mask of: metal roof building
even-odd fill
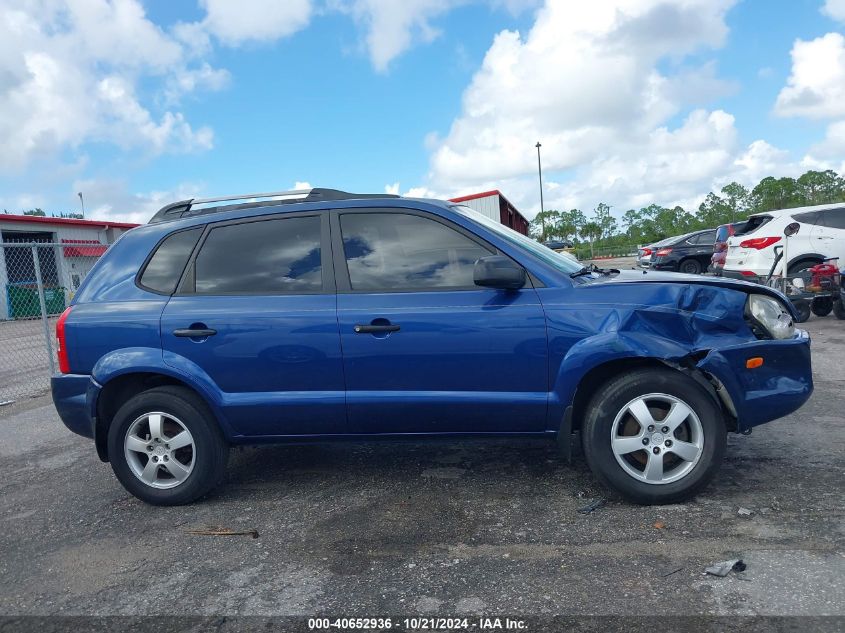
[[[0,320],[30,318],[38,311],[36,289],[39,279],[45,290],[49,314],[59,313],[98,259],[121,234],[138,225],[126,223],[37,216],[0,214]]]
[[[528,235],[529,222],[498,189],[454,198],[450,202],[462,203],[492,219],[496,220],[522,234]]]

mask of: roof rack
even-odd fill
[[[149,224],[189,217],[203,215],[237,209],[291,203],[377,198],[399,198],[400,196],[392,194],[362,194],[350,193],[334,189],[312,188],[273,192],[245,194],[211,198],[188,199],[170,204],[162,208],[150,219]],[[215,205],[217,202],[247,201],[239,204],[234,204]],[[209,207],[204,205],[214,205]]]

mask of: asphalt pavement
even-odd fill
[[[730,436],[726,461],[716,481],[692,502],[664,507],[640,507],[626,503],[597,484],[580,457],[567,466],[549,442],[511,440],[449,442],[267,446],[232,451],[227,485],[205,500],[189,507],[155,508],[139,502],[124,491],[87,440],[67,432],[44,396],[0,409],[0,615],[338,615],[342,616],[427,615],[845,615],[845,525],[843,521],[843,485],[845,470],[845,322],[813,317],[806,325],[813,337],[815,395],[798,413],[759,428],[750,436]],[[721,578],[702,574],[710,563],[738,558],[745,562],[747,569]],[[578,510],[599,497],[607,503],[587,515]],[[246,533],[223,536],[190,534],[207,529]]]

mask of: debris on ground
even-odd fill
[[[669,569],[664,573],[662,575],[663,579],[664,578],[668,577],[678,572],[683,570],[684,569],[683,565],[678,567],[674,567]]]
[[[665,529],[666,525],[662,520],[657,520],[652,526],[656,529]]]
[[[749,516],[753,515],[753,511],[749,509],[743,507],[739,507],[737,514],[740,516]]]
[[[595,498],[597,499],[592,499],[589,503],[579,509],[578,512],[582,514],[589,514],[600,508],[604,506],[607,502],[605,498]]]
[[[0,406],[4,406],[12,404],[16,401],[12,400],[7,400],[5,401],[0,401]]]
[[[743,572],[746,570],[747,566],[742,559],[733,559],[716,563],[704,569],[706,574],[714,575],[720,577],[726,577],[731,571],[738,572]]]
[[[254,540],[260,536],[257,530],[251,530],[235,531],[227,528],[217,527],[209,527],[209,528],[189,530],[186,531],[187,534],[209,536],[251,536]]]

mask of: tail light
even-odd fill
[[[70,368],[65,333],[65,323],[67,318],[72,310],[72,306],[65,309],[59,318],[56,325],[57,353],[60,373],[65,374],[70,373]]]
[[[740,274],[747,277],[753,277],[757,275],[752,271],[740,271]]]
[[[750,248],[758,250],[764,249],[774,244],[782,239],[780,236],[772,236],[770,237],[763,237],[744,240],[740,243],[740,248]]]
[[[651,254],[652,253],[652,249],[647,248],[643,248],[642,251],[642,256],[647,256]]]
[[[660,257],[665,256],[671,253],[673,249],[669,248],[664,248],[666,249],[660,249],[655,252],[655,256]]]

